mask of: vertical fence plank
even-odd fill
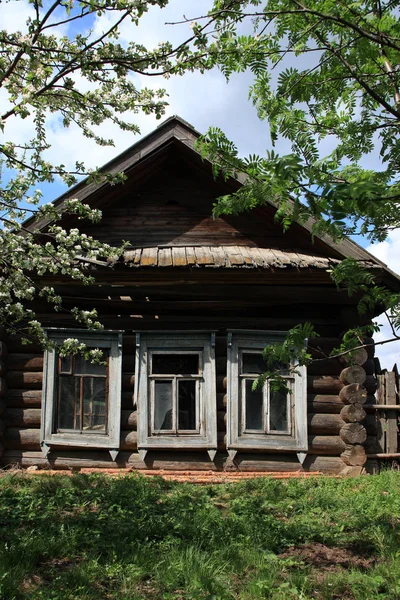
[[[386,415],[384,410],[378,410],[377,414],[378,420],[377,436],[377,440],[379,452],[383,453],[387,453],[386,446]],[[378,385],[376,396],[377,404],[385,404],[385,374],[377,375]]]
[[[397,442],[397,411],[393,410],[387,410],[386,415],[386,452],[391,453],[396,453],[398,445]],[[389,405],[396,405],[396,385],[395,374],[393,371],[385,372],[385,387],[386,403]]]

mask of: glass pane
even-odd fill
[[[75,358],[75,366],[74,373],[78,375],[89,375],[106,376],[107,372],[107,368],[106,364],[101,364],[93,363],[89,360],[86,360],[83,356],[77,355]],[[103,361],[107,360],[108,353],[103,350]]]
[[[178,381],[178,408],[179,412],[178,419],[178,430],[196,430],[196,381],[192,380],[193,381]]]
[[[161,430],[172,430],[172,381],[155,381],[154,416],[154,430],[158,431]]]
[[[253,391],[252,388],[254,381],[249,379],[245,381],[245,430],[252,430],[263,431],[263,392],[262,388]]]
[[[187,375],[192,374],[198,374],[199,368],[199,354],[175,354],[169,353],[167,354],[153,354],[152,359],[152,374],[183,374]]]
[[[80,430],[80,383],[79,379],[73,376],[64,375],[59,377],[59,391],[58,400],[57,423],[57,429],[61,429]]]
[[[262,353],[243,353],[242,358],[242,373],[258,373],[256,374],[264,373],[266,369],[266,362],[263,360]]]
[[[83,423],[82,430],[87,431],[95,431],[104,432],[106,425],[106,379],[100,378],[85,377],[83,380]]]
[[[270,392],[269,421],[270,421],[269,426],[270,431],[288,431],[288,393],[284,390],[275,391],[271,390]]]
[[[71,374],[72,372],[72,356],[67,356],[65,357],[60,357],[60,373],[66,373]]]

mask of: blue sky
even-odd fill
[[[164,119],[176,113],[201,132],[205,132],[209,126],[219,126],[237,146],[241,155],[251,154],[262,154],[271,147],[267,123],[259,121],[255,110],[248,98],[248,90],[252,77],[248,74],[233,75],[228,85],[220,73],[215,70],[204,75],[193,73],[167,79],[135,76],[136,85],[154,88],[164,87],[167,91],[169,104]],[[190,21],[200,14],[204,14],[212,7],[212,0],[170,0],[168,7],[163,10],[152,8],[142,19],[138,28],[128,22],[122,25],[120,43],[128,43],[133,40],[150,48],[155,47],[159,42],[167,39],[177,44],[191,35]],[[120,130],[111,124],[102,124],[101,131],[103,136],[114,138],[115,147],[99,147],[92,141],[84,137],[74,125],[65,131],[55,115],[48,123],[48,138],[52,145],[49,157],[54,164],[63,163],[73,166],[76,160],[84,160],[87,167],[100,166],[137,141],[140,137]],[[0,3],[0,26],[12,30],[24,30],[27,18],[33,9],[25,0]],[[395,270],[400,270],[400,232],[393,232],[386,242],[369,247],[367,240],[356,240]],[[4,138],[14,140],[27,140],[32,135],[31,121],[14,118],[6,126]],[[382,363],[389,368],[398,360],[399,350],[396,345],[386,345],[378,350]],[[133,120],[140,125],[142,136],[152,131],[160,123],[153,116],[133,115]],[[41,186],[45,201],[51,201],[66,189],[57,181],[53,184]],[[103,19],[94,18],[90,27],[100,33],[106,25]],[[376,155],[372,154],[365,159],[371,167],[380,168]],[[288,145],[283,141],[278,143],[276,150],[281,153],[290,152]],[[183,25],[165,25],[166,22],[182,20],[183,13],[189,21]],[[0,107],[1,113],[7,104],[7,99],[0,89]],[[75,34],[78,26],[74,24],[70,29],[64,28],[63,34]],[[327,139],[322,150],[328,154],[332,141]],[[386,328],[377,338],[387,336],[389,332]],[[79,84],[85,86],[86,82],[80,79]]]

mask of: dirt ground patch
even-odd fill
[[[320,569],[327,570],[331,570],[339,567],[346,568],[353,568],[366,569],[372,566],[375,562],[375,558],[368,558],[361,556],[351,549],[335,547],[330,548],[320,543],[315,543],[311,544],[307,544],[293,548],[290,548],[278,556],[281,558],[295,558]]]

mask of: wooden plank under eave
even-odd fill
[[[134,261],[136,251],[134,250],[124,251],[124,261],[125,263],[129,263]]]
[[[261,251],[260,253],[260,248],[256,247],[252,248],[251,249],[251,253],[254,261],[257,266],[263,268],[269,267],[271,265],[266,264],[263,257]]]
[[[398,449],[398,415],[396,410],[387,410],[386,416],[387,422],[387,429],[386,433],[387,437],[386,446],[386,453],[397,453]],[[396,383],[396,374],[393,372],[385,372],[386,402],[389,405],[393,405],[397,404]]]
[[[198,247],[194,247],[197,265],[213,265],[213,257],[210,251],[209,247],[200,246]]]
[[[214,246],[209,248],[212,254],[214,261],[214,266],[217,267],[225,267],[230,265],[227,265],[227,259],[225,251],[225,247],[220,247]]]
[[[196,262],[196,258],[195,254],[194,249],[193,247],[186,247],[186,257],[188,266],[193,266],[197,264]]]
[[[241,247],[237,246],[232,246],[230,247],[226,247],[230,262],[232,266],[240,266],[244,264],[245,262],[241,249]]]
[[[242,254],[243,257],[246,265],[250,267],[252,267],[256,266],[256,264],[253,258],[253,256],[252,252],[254,248],[246,246],[240,246]]]
[[[139,248],[135,250],[135,254],[134,257],[133,262],[135,265],[139,265],[140,263],[140,259],[142,251],[142,250],[143,249]]]
[[[274,248],[274,249],[270,251],[272,252],[278,261],[283,265],[293,265],[293,261],[292,260],[286,253],[279,249]]]
[[[157,266],[158,253],[158,249],[156,248],[144,248],[141,255],[140,262],[140,266],[149,266],[153,267]]]
[[[172,254],[173,266],[176,267],[180,267],[187,266],[186,250],[185,247],[173,247],[172,250]]]
[[[158,266],[163,267],[167,267],[172,266],[172,257],[171,248],[159,248],[158,251]]]
[[[267,265],[277,267],[283,267],[288,263],[284,263],[277,255],[277,251],[275,250],[263,248],[259,248],[260,253],[264,261],[265,265]]]

